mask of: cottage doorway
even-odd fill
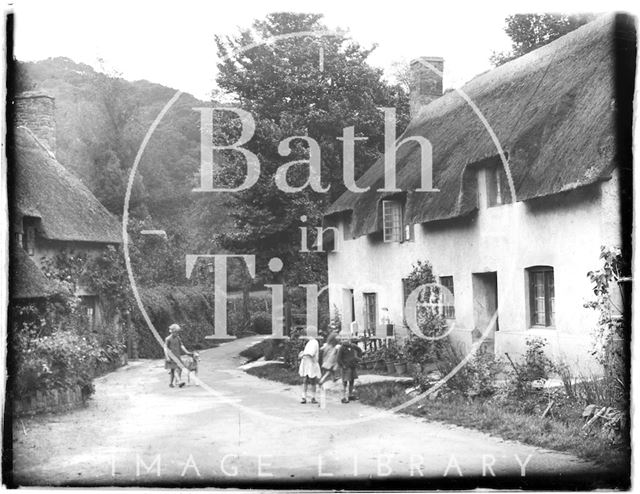
[[[497,272],[485,272],[481,273],[472,273],[472,279],[473,301],[474,323],[474,331],[472,332],[473,342],[477,341],[482,335],[487,328],[491,319],[498,308]],[[499,330],[498,319],[482,344],[480,351],[495,353],[495,332]]]
[[[354,292],[354,290],[349,288],[344,288],[342,294],[342,319],[343,325],[348,329],[350,325],[355,319]]]
[[[375,336],[376,332],[377,318],[377,293],[364,293],[364,306],[365,334],[371,336]]]

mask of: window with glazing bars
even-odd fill
[[[383,200],[382,206],[383,214],[383,236],[384,242],[401,242],[403,233],[402,214],[402,206],[400,202],[391,200]]]
[[[529,282],[530,326],[554,327],[555,323],[555,307],[554,284],[554,272],[552,267],[545,266],[528,268],[527,270]]]
[[[443,316],[449,319],[455,319],[454,292],[454,287],[453,276],[441,276],[440,279],[440,284],[448,290],[442,290]]]

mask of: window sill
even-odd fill
[[[556,330],[556,327],[554,326],[544,326],[534,325],[536,326],[531,326],[527,329],[530,330]]]

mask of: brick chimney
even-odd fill
[[[409,97],[410,103],[410,113],[411,117],[416,116],[421,108],[443,95],[442,75],[444,64],[444,59],[440,57],[420,57],[411,61],[410,66],[410,93]],[[439,74],[430,69],[429,64],[440,72]]]
[[[25,126],[37,137],[39,141],[51,151],[54,155],[56,151],[56,132],[55,109],[55,99],[48,95],[40,92],[30,91],[20,93],[14,98],[15,104],[14,110],[15,120],[15,126]]]

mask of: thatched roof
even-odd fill
[[[14,201],[12,213],[12,222],[15,227],[19,227],[23,216],[34,216],[41,219],[41,233],[43,237],[56,240],[110,243],[121,243],[120,225],[114,216],[109,213],[82,182],[63,167],[26,127],[17,127],[15,131],[15,146],[14,161],[9,163],[13,168],[15,180]]]
[[[517,200],[521,201],[574,189],[606,178],[611,172],[614,156],[614,16],[604,16],[545,46],[477,77],[461,88],[477,106],[491,126],[508,157]],[[423,108],[399,139],[413,135],[425,136],[433,146],[433,182],[439,192],[414,192],[420,186],[419,149],[416,143],[403,145],[397,152],[397,187],[406,192],[405,216],[408,223],[422,223],[464,216],[477,210],[477,194],[472,166],[499,154],[488,132],[472,108],[457,91],[451,91]],[[357,181],[360,187],[372,186],[369,192],[358,194],[347,191],[326,211],[325,216],[351,212],[353,238],[379,231],[378,204],[383,195],[375,190],[383,188],[383,161],[382,157]]]
[[[11,299],[20,299],[43,298],[66,291],[59,283],[47,279],[35,262],[20,246],[14,245],[10,252],[10,268],[11,282],[10,295]]]

